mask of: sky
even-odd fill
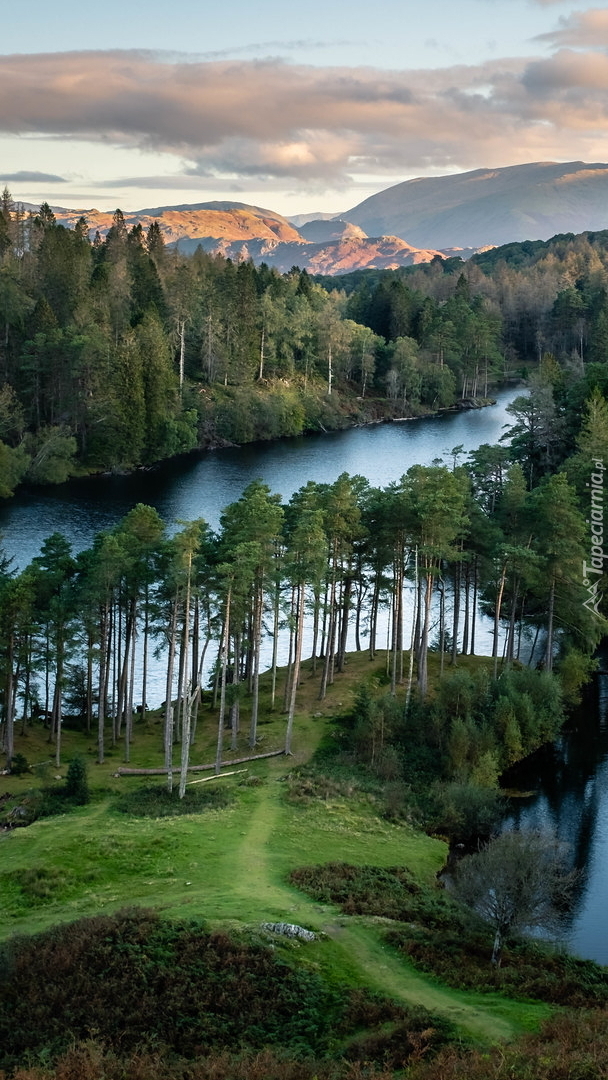
[[[131,210],[214,200],[238,201],[266,207],[285,214],[346,211],[373,193],[407,179],[536,161],[608,161],[608,10],[575,0],[314,0],[288,5],[278,0],[216,0],[110,1],[91,9],[80,0],[21,0],[2,14],[0,44],[0,184],[7,184],[15,199],[37,205],[44,200],[64,207]]]

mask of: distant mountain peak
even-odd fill
[[[368,198],[345,214],[345,218],[358,225],[369,235],[394,234],[417,246],[429,248],[478,247],[531,239],[547,239],[559,232],[578,232],[608,228],[608,164],[577,161],[564,163],[548,161],[494,168],[481,168],[469,172],[432,177],[420,177],[397,184]]]

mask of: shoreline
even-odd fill
[[[69,485],[93,480],[135,476],[139,473],[152,473],[172,462],[184,461],[220,450],[260,446],[298,438],[304,439],[311,435],[332,434],[386,424],[396,424],[428,420],[470,411],[477,411],[497,404],[497,397],[463,398],[449,406],[411,416],[394,416],[386,415],[367,420],[360,420],[329,428],[322,426],[308,428],[296,434],[277,435],[270,439],[258,438],[239,443],[224,439],[215,439],[186,451],[161,459],[151,464],[76,472],[60,484],[20,484],[9,498],[0,501],[0,506],[9,505],[12,497],[59,490]],[[505,385],[499,384],[497,390],[510,389]]]

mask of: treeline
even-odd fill
[[[500,314],[459,293],[457,303],[469,313],[457,347],[444,348],[441,341],[446,316],[440,303],[428,299],[414,321],[360,317],[342,292],[329,292],[296,267],[288,275],[198,251],[189,259],[166,249],[158,225],[128,229],[119,210],[106,237],[90,241],[84,217],[72,231],[58,224],[46,203],[37,214],[23,214],[5,188],[0,205],[0,494],[7,496],[23,478],[32,483],[61,482],[77,470],[98,470],[146,465],[194,447],[283,435],[344,425],[354,414],[366,416],[364,402],[374,396],[391,411],[411,413],[452,405],[457,396],[487,393],[488,381],[501,365]]]
[[[141,700],[145,717],[150,649],[161,651],[166,671],[164,725],[165,766],[174,767],[174,744],[181,743],[182,793],[207,672],[212,671],[211,704],[217,715],[217,768],[221,760],[226,726],[235,747],[243,701],[247,702],[250,747],[256,747],[262,656],[271,672],[271,709],[282,708],[286,715],[285,751],[290,752],[303,648],[320,678],[320,699],[346,662],[348,648],[368,649],[371,658],[388,644],[386,670],[392,696],[401,685],[424,701],[429,690],[428,651],[438,651],[443,676],[462,654],[475,653],[480,612],[493,621],[493,675],[522,658],[550,674],[559,653],[563,695],[571,700],[590,669],[588,657],[605,629],[605,620],[586,606],[581,570],[589,545],[586,524],[565,471],[546,475],[530,491],[524,476],[529,444],[517,435],[530,410],[526,397],[510,407],[516,421],[512,448],[482,446],[461,466],[457,446],[451,468],[413,466],[401,480],[382,489],[344,473],[332,486],[308,482],[284,505],[258,480],[224,511],[217,536],[201,521],[190,523],[170,538],[155,510],[139,505],[113,531],[99,535],[92,548],[74,557],[65,538],[56,533],[45,541],[40,555],[18,576],[5,559],[0,571],[0,671],[4,747],[10,763],[16,717],[48,714],[59,762],[62,714],[80,712],[88,730],[97,725],[99,761],[107,744],[123,738],[128,761],[135,705]],[[513,682],[503,709],[482,690],[461,689],[467,708],[448,709],[452,744],[446,754],[462,773],[473,775],[485,753],[487,773],[494,748],[494,772],[548,738],[555,730],[551,717],[544,723],[530,685]],[[608,439],[608,408],[598,393],[591,400],[572,463],[590,462],[589,447]],[[279,657],[287,657],[287,679],[279,685]],[[551,715],[563,719],[559,693]]]
[[[569,376],[579,377],[586,362],[605,363],[608,353],[608,231],[559,235],[548,241],[531,241],[508,244],[476,255],[466,262],[457,257],[394,271],[359,271],[336,278],[323,278],[324,287],[348,293],[347,313],[389,340],[407,336],[452,366],[456,364],[472,386],[485,366],[480,357],[497,344],[506,370],[518,370],[550,353]]]

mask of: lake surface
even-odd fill
[[[512,420],[505,408],[522,390],[499,391],[496,406],[433,418],[366,426],[336,433],[320,434],[192,454],[131,475],[96,477],[51,487],[22,491],[0,505],[0,526],[4,547],[20,570],[38,554],[43,540],[56,530],[66,535],[76,552],[89,546],[97,532],[113,527],[138,501],[154,506],[167,523],[203,518],[216,529],[223,507],[239,498],[245,486],[259,477],[286,500],[309,480],[332,483],[342,472],[364,475],[373,485],[382,486],[400,478],[415,463],[428,465],[440,457],[451,466],[450,450],[461,444],[467,453],[483,443],[496,443]]]

